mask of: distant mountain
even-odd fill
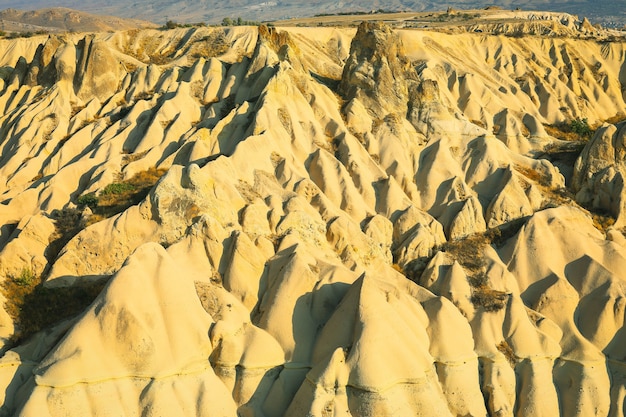
[[[498,0],[478,2],[471,0],[451,0],[444,2],[436,0],[347,0],[340,1],[322,0],[305,1],[301,0],[131,0],[127,1],[111,0],[105,3],[94,0],[0,0],[0,8],[36,9],[57,6],[62,6],[93,13],[104,14],[147,20],[158,23],[162,23],[169,19],[181,22],[198,22],[202,21],[210,23],[220,22],[224,17],[241,17],[248,20],[270,20],[294,17],[310,16],[321,13],[334,13],[354,11],[389,10],[411,10],[415,11],[440,10],[450,7],[461,8],[473,8],[491,6],[499,6],[505,8],[514,8],[519,7],[524,9],[562,11],[590,18],[591,22],[600,22],[614,26],[626,24],[626,13],[622,2],[610,0]]]
[[[146,21],[90,13],[61,7],[47,8],[30,11],[26,11],[9,8],[0,12],[0,29],[7,32],[14,32],[37,31],[41,30],[50,32],[59,31],[75,31],[79,32],[96,31],[121,30],[136,28],[143,28],[153,26],[153,23]]]

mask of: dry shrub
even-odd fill
[[[429,263],[433,256],[423,256],[412,260],[406,263],[402,268],[402,272],[405,276],[405,277],[414,282],[418,283],[421,276],[427,267]]]
[[[486,273],[486,263],[483,254],[485,247],[492,244],[499,245],[504,241],[515,234],[527,219],[518,219],[518,220],[502,226],[461,239],[449,241],[442,246],[441,250],[449,254],[463,267],[472,290],[472,295],[470,300],[475,307],[481,307],[488,312],[498,311],[505,307],[509,296],[506,292],[496,290],[490,287],[489,279]]]
[[[526,125],[522,123],[521,128],[521,132],[523,136],[528,137],[530,136],[530,131]]]
[[[484,122],[480,120],[473,119],[469,121],[471,122],[471,123],[484,129],[488,128],[487,127],[487,126]]]
[[[86,107],[87,106],[82,105],[80,106],[76,105],[72,105],[71,110],[70,118],[74,117],[74,116]]]
[[[154,95],[155,94],[153,90],[149,90],[147,91],[143,91],[139,93],[136,94],[134,98],[137,101],[141,100],[145,100],[148,101],[152,99]]]
[[[505,357],[508,361],[510,365],[514,368],[517,361],[517,358],[513,350],[509,344],[504,340],[503,341],[499,343],[496,347]]]
[[[45,253],[46,259],[51,262],[55,259],[61,250],[84,226],[81,220],[82,214],[80,210],[73,208],[64,208],[66,209],[54,211],[53,215],[55,222],[55,232],[49,237],[49,244]]]
[[[609,228],[615,224],[616,219],[608,213],[604,212],[599,212],[590,212],[593,222],[594,227],[601,231],[605,233]]]
[[[126,167],[127,165],[140,159],[144,157],[148,152],[149,151],[145,151],[141,152],[133,153],[128,153],[123,156],[122,159],[122,165],[121,163],[122,168]]]
[[[461,239],[452,240],[444,244],[441,248],[441,250],[449,254],[471,275],[477,274],[484,270],[485,262],[483,256],[483,250],[490,242],[487,233],[478,233]]]
[[[147,170],[137,173],[131,178],[123,182],[108,184],[98,197],[98,204],[95,212],[98,212],[98,208],[105,209],[105,211],[113,210],[115,215],[120,212],[133,205],[137,204],[146,197],[150,190],[167,170],[161,169],[151,168]]]
[[[4,306],[5,310],[14,321],[18,321],[24,300],[29,293],[33,291],[34,287],[40,283],[39,278],[35,276],[31,270],[26,268],[21,271],[20,275],[16,277],[12,276],[7,277],[2,284],[2,292],[6,299]]]
[[[486,238],[494,247],[499,248],[503,246],[508,240],[517,234],[520,230],[526,223],[531,216],[526,217],[518,218],[494,228],[491,229],[485,232]]]
[[[472,289],[471,303],[475,305],[483,307],[485,311],[490,312],[498,311],[505,307],[509,296],[507,293],[493,289],[487,286],[480,286]]]

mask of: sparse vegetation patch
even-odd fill
[[[38,35],[44,35],[49,34],[49,32],[45,30],[39,30],[35,31],[13,32],[7,34],[6,32],[2,31],[0,31],[0,37],[4,37],[8,39],[27,38],[29,38]]]
[[[483,253],[486,246],[495,243],[501,244],[503,240],[505,240],[514,235],[507,227],[504,231],[498,228],[494,228],[484,233],[479,233],[462,239],[449,241],[442,246],[441,250],[451,255],[463,268],[467,275],[468,281],[472,289],[472,295],[470,300],[475,307],[481,307],[488,312],[493,312],[498,311],[505,307],[509,296],[506,292],[500,291],[493,288],[489,285],[489,279],[486,273],[486,265]],[[519,228],[511,227],[516,233]]]
[[[147,195],[151,189],[167,170],[153,168],[139,173],[127,180],[110,184],[105,187],[97,196],[93,193],[86,194],[77,198],[77,204],[81,207],[89,206],[93,213],[87,224],[92,224],[99,221],[117,214],[142,201]]]
[[[551,136],[558,139],[563,140],[576,142],[577,141],[586,141],[593,135],[594,131],[589,124],[587,118],[577,118],[569,122],[565,122],[553,125],[544,125],[546,132]]]
[[[44,287],[40,278],[28,269],[23,269],[18,277],[7,277],[3,283],[1,290],[6,299],[5,309],[16,325],[16,330],[12,338],[12,342],[17,344],[39,331],[58,323],[63,320],[75,316],[84,310],[94,300],[104,287],[106,280],[102,280],[95,282],[81,283],[70,287],[50,288]]]
[[[77,200],[78,205],[81,206],[86,206],[92,208],[94,208],[98,203],[98,199],[95,195],[94,193],[89,193],[79,197]]]
[[[200,27],[207,26],[206,23],[202,22],[192,23],[180,23],[170,19],[168,19],[165,23],[160,29],[163,30],[169,30],[179,28],[183,28]]]
[[[436,20],[437,22],[460,21],[466,21],[474,19],[480,17],[480,14],[459,13],[451,11],[444,13],[437,16]]]

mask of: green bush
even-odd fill
[[[36,278],[34,274],[31,269],[24,268],[18,277],[11,277],[12,280],[19,286],[23,287],[27,287],[33,285],[35,282]]]
[[[82,207],[89,206],[87,207],[93,208],[92,209],[98,205],[98,199],[93,192],[80,196],[77,200],[77,204]]]
[[[571,131],[575,133],[584,138],[589,138],[593,132],[590,126],[589,126],[587,118],[577,118],[572,120],[570,125]]]
[[[101,195],[105,196],[108,195],[118,195],[135,190],[136,187],[132,184],[125,182],[121,183],[115,183],[109,184],[102,190]]]

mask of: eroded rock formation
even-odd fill
[[[593,124],[626,110],[621,90],[626,44],[547,38],[519,38],[393,30],[381,24],[364,23],[356,29],[298,28],[197,28],[3,41],[0,102],[0,278],[4,283],[0,328],[4,348],[0,364],[0,415],[31,416],[91,415],[288,416],[392,416],[623,416],[625,387],[623,342],[626,241],[623,234],[623,125],[603,125],[570,167],[550,153],[573,147],[548,134],[546,126],[584,116]],[[105,287],[75,312],[60,314],[33,331],[16,311],[37,300],[64,304],[63,295],[93,284]],[[612,228],[598,230],[589,210],[606,209],[618,220]],[[33,296],[20,301],[14,288],[31,288]]]

